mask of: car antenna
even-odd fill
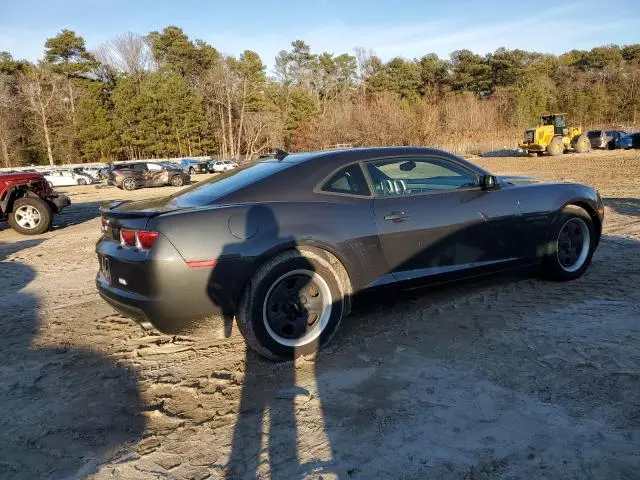
[[[276,148],[274,158],[278,160],[279,161],[281,161],[289,155],[289,153],[283,150]]]

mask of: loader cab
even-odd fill
[[[542,126],[553,126],[555,135],[567,135],[566,114],[553,114],[551,115],[546,115],[541,117],[541,122],[540,122]]]

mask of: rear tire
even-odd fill
[[[175,187],[179,187],[183,186],[185,182],[183,177],[180,175],[174,175],[171,179],[171,185]]]
[[[574,149],[576,153],[586,153],[590,151],[591,144],[587,136],[585,135],[580,135],[577,140],[576,140],[574,145]]]
[[[189,167],[189,175],[193,176],[195,174],[195,170],[192,166],[190,169]]]
[[[136,181],[132,178],[129,177],[124,179],[122,184],[122,188],[125,190],[130,191],[135,190],[137,187]]]
[[[8,216],[8,222],[15,231],[24,235],[36,235],[44,233],[51,227],[53,215],[49,204],[40,198],[30,197],[23,197],[16,200],[13,205],[13,210]]]
[[[78,179],[78,185],[87,185],[87,181],[83,178],[79,178],[81,179]]]
[[[551,142],[547,147],[547,152],[552,156],[556,156],[560,155],[564,152],[565,148],[564,144],[561,139],[560,137],[554,137]]]
[[[584,274],[590,264],[597,242],[596,232],[591,218],[585,210],[574,205],[568,205],[561,212],[552,226],[547,244],[547,251],[543,263],[543,273],[546,278],[555,281],[566,281],[578,278]]]
[[[245,290],[236,314],[236,322],[248,346],[264,357],[277,361],[291,360],[300,355],[310,355],[329,342],[337,330],[344,315],[348,312],[350,303],[350,287],[344,288],[344,276],[328,260],[313,252],[293,250],[283,253],[266,262],[254,275]]]

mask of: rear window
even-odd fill
[[[364,196],[369,196],[370,192],[359,164],[353,164],[342,169],[330,178],[324,185],[322,190],[329,193],[337,193]]]
[[[211,203],[225,195],[285,169],[291,166],[281,162],[262,162],[245,168],[235,169],[199,183],[169,197],[170,203],[180,208],[194,207],[206,205]]]

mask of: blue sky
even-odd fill
[[[193,39],[202,38],[224,53],[236,55],[248,48],[257,51],[269,67],[273,64],[273,57],[295,39],[305,39],[314,52],[351,53],[356,46],[371,49],[385,60],[397,56],[414,58],[433,51],[444,58],[454,50],[464,48],[483,54],[502,46],[557,54],[572,49],[587,49],[609,43],[640,43],[640,0],[557,2],[488,0],[482,1],[459,0],[434,2],[417,0],[369,1],[353,0],[286,1],[282,0],[206,1],[183,0],[177,1],[125,0],[13,1],[0,0],[0,50],[10,51],[15,57],[36,60],[42,56],[44,40],[64,28],[72,29],[84,37],[90,49],[127,31],[144,34],[171,24],[179,26]]]

